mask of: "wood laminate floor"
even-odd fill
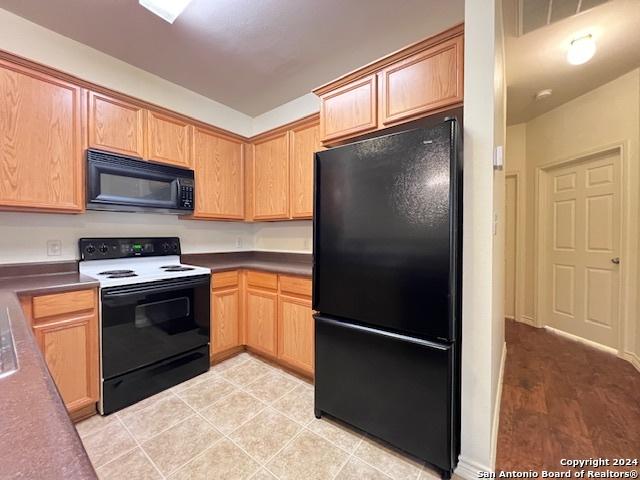
[[[563,458],[587,459],[591,457],[616,458],[640,458],[640,373],[629,363],[612,355],[544,330],[507,320],[506,328],[507,356],[504,377],[496,464],[497,470],[563,470],[559,462]]]

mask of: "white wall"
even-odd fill
[[[315,113],[319,111],[319,99],[314,93],[309,93],[304,95],[253,118],[252,130],[254,135],[261,133],[306,116]]]
[[[504,135],[504,97],[500,0],[465,0],[465,45],[464,174],[463,294],[462,391],[462,422],[460,463],[456,473],[466,478],[477,478],[478,470],[492,470],[494,465],[495,439],[493,423],[499,392],[499,367],[504,345],[503,318],[503,283],[504,267],[503,234],[503,206],[499,203],[504,194],[504,178],[502,174],[494,175],[492,161],[495,147],[501,142]],[[493,211],[498,215],[498,236],[493,233]]]
[[[312,221],[294,221],[296,222],[260,223],[254,224],[254,244],[256,249],[261,250],[286,251],[305,253],[312,253]]]
[[[627,326],[621,354],[633,354],[640,365],[640,324],[637,319],[638,303],[637,286],[639,280],[632,271],[640,272],[640,264],[638,239],[639,211],[632,211],[634,201],[637,206],[640,195],[640,69],[636,69],[523,124],[508,127],[507,170],[520,173],[525,193],[523,202],[524,218],[520,225],[525,230],[517,249],[523,253],[523,288],[519,290],[519,302],[523,309],[522,321],[535,324],[538,314],[536,310],[537,286],[535,280],[536,259],[535,254],[535,202],[535,181],[537,169],[545,164],[565,159],[578,157],[586,152],[592,152],[618,144],[623,144],[623,152],[629,167],[625,172],[625,188],[629,195],[628,202],[630,206],[623,213],[636,243],[627,246],[621,257],[627,266],[623,273],[630,276],[627,280],[630,286],[628,300],[621,308],[621,319]]]
[[[524,173],[526,157],[526,123],[520,123],[520,124],[508,126],[506,131],[505,170],[508,173]]]
[[[69,215],[26,213],[0,213],[0,264],[47,261],[70,260],[78,258],[77,240],[82,237],[117,236],[180,236],[183,253],[246,250],[254,249],[254,234],[252,225],[239,223],[180,220],[176,215],[122,213],[90,211],[80,215]],[[62,251],[60,256],[48,257],[46,249],[47,240],[62,240]]]
[[[534,280],[535,263],[533,256],[535,236],[535,187],[534,180],[537,168],[546,163],[578,156],[586,152],[613,145],[620,142],[627,143],[627,153],[632,171],[628,172],[633,180],[633,190],[638,193],[637,167],[640,157],[638,133],[640,129],[639,111],[640,103],[640,70],[637,69],[532,120],[526,124],[526,173],[528,178],[527,185],[527,207],[526,240],[525,249],[528,253],[526,265],[525,313],[533,318],[537,315],[535,308],[535,294],[536,286]],[[631,223],[638,224],[637,216]]]

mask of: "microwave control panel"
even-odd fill
[[[194,206],[194,182],[191,180],[181,179],[179,186],[180,192],[180,202],[179,206],[183,209],[193,210]]]

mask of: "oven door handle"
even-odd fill
[[[114,287],[103,290],[102,294],[103,298],[116,298],[133,295],[149,293],[159,293],[187,288],[191,288],[199,286],[209,285],[209,276],[199,278],[186,280],[181,279],[169,280],[163,280],[162,283],[154,283],[153,285],[145,284],[141,284],[118,287]]]

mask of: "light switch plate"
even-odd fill
[[[499,170],[499,171],[503,170],[504,166],[504,149],[502,145],[500,145],[496,147],[494,154],[494,170]]]

